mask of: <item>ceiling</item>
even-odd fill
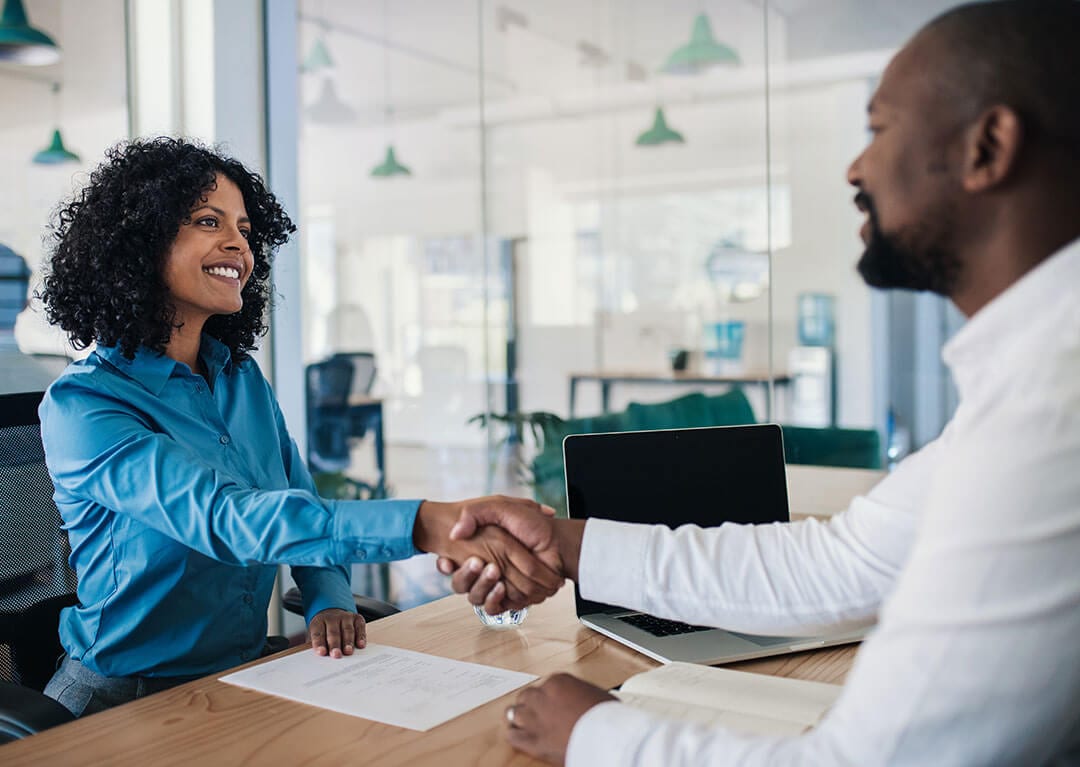
[[[745,67],[761,66],[765,60],[764,6],[769,7],[769,53],[773,60],[802,61],[857,52],[894,49],[931,18],[956,3],[937,0],[649,0],[355,0],[301,0],[300,50],[303,57],[318,36],[324,40],[336,65],[330,71],[304,75],[304,100],[311,103],[326,77],[331,77],[341,98],[358,111],[361,124],[384,119],[388,104],[401,120],[436,113],[444,109],[477,104],[480,98],[479,69],[485,70],[483,98],[489,104],[556,97],[569,91],[670,78],[657,74],[669,53],[688,40],[694,15],[703,11],[709,16],[716,38],[737,50]]]

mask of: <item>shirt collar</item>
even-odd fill
[[[127,359],[117,346],[107,346],[98,344],[96,353],[103,359],[139,383],[154,395],[159,395],[167,382],[180,363],[163,354],[142,346],[138,347],[132,359]],[[232,363],[229,347],[218,340],[204,333],[201,338],[200,355],[207,368],[210,380],[214,380],[221,371],[230,372]]]
[[[962,388],[964,379],[976,375],[981,366],[993,360],[995,354],[1012,345],[1014,341],[1023,341],[1029,332],[1032,318],[1042,315],[1050,304],[1080,285],[1080,238],[1050,256],[978,311],[969,320],[943,347],[942,356]]]

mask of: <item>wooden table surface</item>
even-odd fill
[[[7,767],[26,765],[179,765],[203,767],[214,765],[294,765],[338,767],[345,765],[525,765],[537,763],[513,749],[504,740],[504,710],[517,693],[505,696],[425,733],[396,728],[227,685],[210,676],[0,748],[0,763]],[[463,597],[454,595],[369,625],[369,641],[541,675],[565,670],[607,688],[657,663],[578,624],[574,613],[572,585],[567,585],[552,600],[533,608],[520,629],[496,630],[483,627]],[[856,651],[852,645],[735,664],[730,667],[782,676],[839,683],[844,679]]]
[[[505,743],[503,712],[515,693],[481,707],[423,734],[351,717],[227,685],[208,677],[0,748],[0,764],[9,767],[24,765],[244,765],[440,765],[525,765],[536,763]],[[515,631],[484,628],[462,596],[453,596],[392,616],[369,626],[370,641],[540,675],[566,670],[604,687],[619,685],[629,676],[657,665],[654,661],[579,625],[574,614],[572,585],[567,585],[552,600],[531,609],[525,624]],[[885,473],[864,470],[788,466],[789,496],[792,515],[827,515],[843,509],[852,496],[868,491]],[[847,646],[732,664],[731,668],[782,676],[838,683],[845,678],[856,648]]]

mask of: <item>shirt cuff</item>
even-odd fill
[[[635,755],[641,749],[641,743],[655,723],[648,713],[616,701],[607,701],[591,708],[580,718],[572,730],[567,749],[566,767],[602,767],[606,765],[633,765]]]
[[[587,520],[579,560],[578,584],[583,598],[607,604],[624,604],[633,600],[630,595],[645,593],[645,555],[652,529],[646,525],[633,525],[595,518]]]
[[[352,593],[348,575],[348,566],[321,567],[295,566],[290,569],[294,578],[301,590],[305,619],[308,624],[319,611],[334,608],[355,612],[355,602]]]
[[[333,514],[333,537],[339,562],[382,562],[409,558],[420,552],[415,547],[413,541],[413,528],[421,500],[391,500],[345,501],[326,501]]]

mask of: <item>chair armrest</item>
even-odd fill
[[[76,718],[64,706],[40,692],[5,681],[0,681],[0,744],[23,738],[57,725],[72,721]]]
[[[398,608],[387,602],[354,594],[353,596],[357,612],[364,618],[367,623],[401,612]],[[304,615],[302,599],[300,590],[295,587],[290,589],[283,595],[282,602],[285,609],[292,613],[302,616]]]

